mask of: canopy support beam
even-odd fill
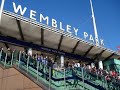
[[[97,56],[101,57],[101,56],[105,51],[106,50],[102,50],[99,54],[96,54],[94,60],[93,58],[94,61],[99,57]]]
[[[105,61],[111,58],[114,54],[113,52],[112,54],[105,59],[103,60]]]
[[[91,50],[92,50],[93,46],[92,45],[84,55],[85,58]]]
[[[61,44],[62,44],[63,36],[62,34],[58,45],[58,50],[60,50]]]
[[[23,34],[21,26],[20,21],[16,19],[16,20],[18,27],[21,38],[23,41],[25,40]]]
[[[45,29],[41,28],[41,45],[44,46],[44,30]]]
[[[74,53],[76,49],[79,44],[80,41],[78,41],[72,51],[72,53]]]
[[[8,44],[4,42],[5,45],[7,49],[9,48]]]

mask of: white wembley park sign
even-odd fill
[[[41,23],[45,22],[45,24],[54,27],[52,28],[56,28],[68,33],[71,35],[79,36],[78,35],[79,29],[71,26],[72,25],[67,24],[63,29],[63,23],[61,22],[57,22],[57,20],[53,18],[51,20],[48,16],[44,16],[43,14],[36,12],[38,11],[33,10],[29,10],[29,18],[33,20],[38,21]],[[12,2],[13,9],[14,13],[18,14],[18,13],[23,16],[28,12],[28,8],[26,7],[22,7],[22,5],[16,5],[16,3],[14,2]],[[91,42],[95,43],[96,41],[92,34],[88,34],[87,32],[82,33],[84,34],[84,39],[87,40],[91,41]],[[97,41],[100,46],[104,46],[104,40],[103,39],[99,39],[99,41],[97,37]],[[36,18],[39,13],[39,20],[36,19],[38,18]],[[3,1],[1,5],[1,6],[3,10]],[[0,13],[2,11],[1,9]]]

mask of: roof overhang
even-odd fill
[[[5,36],[9,36],[15,38],[19,40],[22,40],[27,42],[31,42],[35,44],[40,45],[51,48],[56,49],[60,49],[62,51],[79,55],[84,56],[91,59],[96,60],[104,60],[113,58],[117,59],[120,58],[120,55],[116,52],[109,49],[103,48],[105,47],[97,46],[95,45],[75,36],[69,35],[69,34],[55,28],[50,27],[46,25],[42,24],[27,18],[21,16],[7,11],[4,11],[2,15],[2,19],[0,27],[0,32]]]

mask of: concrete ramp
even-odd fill
[[[28,78],[24,75],[22,74],[14,68],[5,69],[0,67],[0,90],[44,90],[42,88]]]

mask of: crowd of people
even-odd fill
[[[98,68],[97,70],[96,66],[93,66],[85,64],[81,64],[78,62],[73,62],[75,61],[71,62],[67,61],[65,64],[65,68],[71,68],[69,67],[73,68],[77,68],[74,70],[81,71],[81,73],[83,68],[84,72],[83,70],[84,77],[85,79],[90,80],[91,80],[91,79],[95,81],[95,80],[99,80],[103,82],[101,83],[107,84],[109,89],[110,89],[112,85],[114,89],[115,87],[115,86],[120,89],[120,72],[117,72],[114,70],[107,71],[109,70]],[[77,79],[76,81],[75,79],[75,84],[77,82],[78,83]]]
[[[114,82],[115,82],[119,83],[120,86],[120,74],[120,73],[115,71],[110,71],[106,70],[99,68],[101,69],[97,69],[95,66],[93,67],[90,66],[92,65],[82,64],[80,62],[76,61],[65,61],[64,66],[65,67],[61,67],[59,63],[55,61],[52,57],[49,57],[43,54],[33,53],[34,54],[30,53],[24,51],[21,51],[21,57],[20,59],[23,61],[27,61],[27,60],[29,56],[29,59],[30,65],[35,66],[37,66],[37,62],[40,62],[39,67],[40,65],[41,70],[45,69],[47,73],[49,69],[50,66],[51,68],[51,78],[53,74],[53,69],[58,71],[62,71],[60,70],[65,69],[67,73],[68,71],[68,74],[70,69],[72,72],[73,78],[74,76],[75,82],[73,83],[77,83],[74,85],[76,86],[78,82],[77,77],[77,71],[81,71],[81,68],[83,68],[84,72],[84,77],[88,77],[86,78],[90,77],[91,79],[95,78],[96,79],[102,79],[100,80],[104,79],[104,82],[106,79],[107,83]],[[11,59],[15,59],[17,60],[19,59],[19,55],[20,51],[16,51],[18,50],[8,48],[6,51],[6,54],[3,48],[1,48],[0,53],[0,60],[5,60],[6,57],[6,63],[10,64],[11,63]]]

